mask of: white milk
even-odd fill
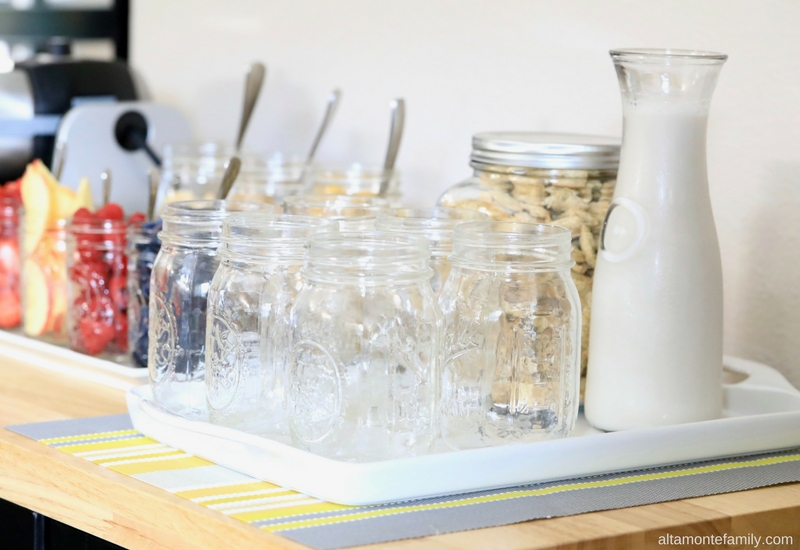
[[[705,157],[707,112],[666,104],[659,106],[628,106],[625,114],[622,155],[612,210],[605,231],[606,252],[600,252],[594,276],[590,349],[585,406],[586,417],[597,429],[619,430],[715,419],[722,415],[722,277],[719,247],[709,198]]]

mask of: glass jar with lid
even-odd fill
[[[566,227],[572,231],[574,265],[571,272],[580,295],[583,313],[582,332],[582,385],[588,365],[592,278],[596,261],[600,231],[614,192],[619,161],[620,140],[616,138],[590,135],[522,132],[484,132],[473,135],[473,147],[470,163],[474,170],[472,177],[450,188],[440,197],[438,204],[449,207],[475,209],[487,214],[496,221],[516,221],[530,223],[550,223]]]
[[[389,200],[379,197],[348,195],[297,195],[284,198],[284,211],[289,214],[320,217],[338,222],[340,231],[367,231],[374,230],[377,217],[380,212],[389,209]]]
[[[553,225],[487,221],[463,223],[456,227],[451,261],[452,270],[439,297],[444,323],[442,374],[441,433],[446,443],[454,449],[460,449],[534,441],[569,435],[576,422],[579,404],[581,307],[576,287],[570,275],[572,245],[570,230]]]
[[[454,228],[459,224],[468,221],[477,221],[489,218],[486,214],[474,210],[439,207],[432,208],[398,208],[379,214],[376,226],[378,230],[395,232],[424,237],[428,240],[431,253],[431,266],[434,272],[431,282],[434,293],[438,295],[450,272],[450,267],[448,256],[452,251],[452,240]]]
[[[162,243],[152,269],[150,288],[148,346],[148,369],[154,400],[172,412],[191,417],[205,417],[207,412],[204,380],[207,308],[207,295],[211,282],[219,264],[218,248],[220,241],[223,221],[232,214],[245,211],[259,210],[266,214],[274,213],[274,206],[262,203],[222,201],[187,201],[168,204],[162,214],[163,229],[158,235]]]
[[[293,345],[289,381],[289,420],[293,444],[317,454],[346,461],[375,461],[423,454],[428,451],[434,437],[438,387],[441,316],[429,282],[431,274],[427,242],[421,238],[384,232],[315,235],[310,239],[307,260],[303,273],[305,282],[295,301],[292,315]]]
[[[291,336],[290,311],[297,293],[303,286],[302,269],[308,237],[318,233],[336,231],[336,223],[319,218],[288,215],[265,216],[259,211],[234,215],[223,223],[222,243],[218,251],[221,262],[209,289],[206,376],[206,390],[210,422],[249,432],[274,437],[288,436],[285,395]]]
[[[382,168],[367,167],[359,163],[354,163],[344,167],[328,166],[318,167],[307,176],[307,193],[323,195],[345,195],[378,196],[388,199],[392,206],[399,206],[402,197],[400,174],[398,170],[393,170],[387,183],[383,186],[384,172]]]

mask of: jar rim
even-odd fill
[[[722,64],[728,59],[727,54],[710,51],[686,49],[660,48],[622,48],[608,51],[615,63],[620,62],[652,63],[663,64],[667,62],[671,64]]]
[[[126,234],[128,230],[128,225],[125,221],[115,220],[85,219],[74,220],[74,218],[67,223],[67,230],[72,233],[78,235],[111,235]]]
[[[240,212],[257,211],[273,213],[276,207],[270,204],[241,201],[213,200],[191,200],[173,202],[166,204],[162,211],[161,217],[164,222],[173,223],[209,222],[220,221],[231,215]]]
[[[338,222],[317,217],[288,214],[252,215],[261,213],[257,211],[233,215],[223,221],[222,230],[222,242],[231,244],[243,248],[253,248],[271,244],[298,244],[303,248],[309,237],[318,233],[333,232],[338,231]]]
[[[530,132],[524,131],[493,131],[474,134],[472,141],[471,164],[537,168],[544,169],[572,169],[591,170],[618,169],[621,146],[621,139],[608,136],[583,134]]]
[[[462,208],[438,207],[409,207],[397,208],[384,212],[379,213],[376,225],[377,229],[426,236],[444,236],[452,233],[457,225],[471,221],[489,220],[489,216],[483,212]]]

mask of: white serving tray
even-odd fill
[[[279,442],[171,414],[152,401],[149,387],[132,388],[127,395],[128,407],[134,428],[161,442],[235,470],[323,500],[352,505],[377,504],[512,486],[789,448],[800,446],[800,391],[792,387],[784,377],[768,366],[737,358],[726,358],[725,417],[717,420],[657,428],[605,433],[591,428],[581,414],[575,435],[564,439],[462,451],[443,451],[418,457],[367,463],[348,463],[321,457]]]
[[[147,369],[124,364],[120,364],[100,358],[90,356],[73,351],[68,348],[34,339],[15,332],[0,330],[0,355],[43,368],[126,391],[131,388],[147,382],[148,373]]]

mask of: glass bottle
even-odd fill
[[[160,220],[131,225],[128,234],[128,283],[129,301],[128,316],[129,338],[129,347],[133,364],[138,367],[147,368],[149,313],[150,279],[155,259],[161,247],[161,242],[158,235],[162,228],[162,224]]]
[[[10,329],[19,326],[21,322],[22,310],[20,291],[20,269],[19,236],[18,231],[19,221],[18,210],[20,206],[20,201],[14,198],[6,197],[0,197],[0,329]]]
[[[149,374],[154,400],[172,412],[188,417],[205,418],[207,414],[204,379],[207,309],[207,295],[211,282],[219,264],[217,249],[220,243],[222,222],[233,213],[255,210],[271,215],[275,207],[266,204],[223,201],[186,201],[166,204],[162,216],[163,229],[159,234],[162,244],[153,266],[150,283],[148,360]]]
[[[379,214],[376,225],[378,230],[389,231],[424,237],[428,240],[431,253],[431,266],[434,272],[431,282],[434,293],[438,296],[450,272],[450,265],[448,257],[452,250],[452,240],[454,228],[459,224],[468,221],[476,221],[488,219],[487,215],[475,210],[436,207],[434,208],[401,208],[392,210]]]
[[[582,313],[582,379],[586,377],[589,349],[592,283],[602,222],[609,206],[616,183],[620,146],[619,138],[577,134],[518,132],[482,132],[474,135],[470,164],[475,171],[471,177],[447,190],[439,199],[439,204],[448,207],[480,210],[496,221],[516,221],[528,223],[551,223],[569,228],[572,232],[574,266],[572,275],[581,297]]]
[[[218,251],[221,262],[209,289],[206,376],[206,389],[210,422],[253,433],[275,437],[289,436],[286,414],[285,389],[290,350],[290,311],[298,292],[303,286],[302,269],[308,237],[318,233],[336,231],[336,222],[304,216],[282,215],[265,217],[258,211],[232,216],[224,222],[221,245]]]
[[[604,224],[595,274],[589,368],[585,406],[588,420],[599,429],[616,430],[718,419],[722,413],[722,332],[723,324],[722,275],[719,247],[710,203],[706,165],[706,130],[711,97],[726,55],[711,52],[642,49],[611,52],[622,94],[624,119],[623,138],[618,184]]]
[[[339,231],[370,231],[375,229],[375,223],[379,213],[389,209],[389,201],[380,197],[348,195],[298,195],[284,198],[284,211],[289,214],[320,217],[339,222]]]
[[[441,318],[430,284],[429,253],[425,239],[384,232],[317,235],[310,239],[307,261],[303,273],[305,281],[292,309],[293,344],[289,383],[289,420],[294,445],[321,455],[345,461],[373,461],[423,454],[428,451],[435,434],[435,418],[439,373],[438,364]]]
[[[127,224],[122,221],[87,219],[74,219],[67,225],[67,254],[68,294],[67,327],[69,348],[92,356],[101,355],[111,360],[122,361],[127,358],[128,344],[128,326],[127,311],[128,305],[126,240]]]
[[[576,421],[579,404],[579,372],[581,312],[579,296],[571,275],[571,234],[569,229],[552,225],[489,221],[464,223],[456,227],[451,258],[452,270],[438,299],[444,319],[441,433],[446,443],[455,449],[520,443],[570,435]]]

